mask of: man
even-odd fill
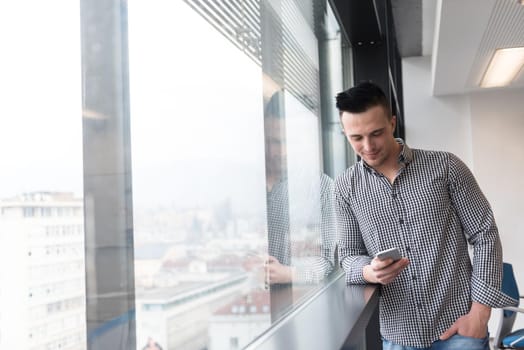
[[[396,119],[382,90],[373,83],[365,82],[337,95],[337,106],[345,135],[360,160],[335,180],[336,210],[339,228],[339,260],[346,273],[347,284],[375,283],[383,285],[380,303],[380,325],[384,349],[488,349],[487,325],[492,307],[501,307],[517,302],[500,292],[502,273],[502,250],[492,210],[472,174],[462,161],[451,153],[411,149],[402,140],[394,138]],[[396,261],[373,258],[378,252],[396,246],[404,257]],[[473,258],[471,262],[468,252],[468,242],[473,248]]]

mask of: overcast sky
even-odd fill
[[[82,188],[81,85],[79,2],[62,0],[43,1],[32,0],[28,1],[0,1],[0,41],[2,48],[0,61],[0,198],[17,194],[21,192],[37,190],[63,190],[80,192]]]
[[[263,206],[265,201],[262,77],[262,69],[182,1],[162,0],[129,0],[129,41],[131,124],[134,204],[139,208],[177,203],[183,206],[201,205],[205,206],[229,196],[240,206]],[[31,0],[22,2],[0,2],[0,41],[3,45],[0,61],[0,117],[0,199],[26,191],[72,191],[82,196],[81,63],[79,3],[67,0],[42,1]],[[318,158],[318,148],[313,142],[304,150],[300,140],[318,140],[315,118],[288,94],[286,101],[290,126],[288,130],[290,159],[295,159],[295,170],[303,160]],[[290,116],[299,116],[293,123]]]

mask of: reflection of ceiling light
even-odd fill
[[[94,110],[88,109],[83,109],[82,114],[84,118],[95,120],[102,120],[109,119],[108,116]]]
[[[508,85],[517,75],[524,65],[524,47],[518,47],[514,48],[497,49],[494,54],[482,79],[480,86],[484,88],[491,87],[496,87]]]

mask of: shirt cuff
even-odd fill
[[[472,278],[471,293],[471,297],[473,302],[477,302],[494,308],[502,308],[502,307],[518,305],[518,300],[514,299],[507,295],[501,292],[500,289],[495,288],[482,280],[473,275]]]
[[[328,261],[319,257],[314,258],[308,258],[304,259],[299,262],[294,262],[294,267],[293,282],[308,284],[317,284],[326,278],[333,269],[332,264]]]
[[[305,284],[318,283],[321,279],[309,269],[305,266],[299,265],[295,265],[294,268],[293,281],[294,283]]]
[[[305,284],[314,283],[318,283],[318,282],[312,274],[307,270],[305,266],[295,266],[294,268],[293,281],[294,283]]]
[[[364,266],[369,265],[372,259],[368,256],[350,256],[343,260],[341,264],[346,273],[346,284],[365,284],[369,283],[364,279],[363,270]]]

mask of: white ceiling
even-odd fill
[[[422,41],[430,42],[429,37],[433,37],[432,63],[433,95],[461,94],[484,89],[480,89],[478,85],[489,62],[495,50],[500,48],[524,46],[524,6],[513,0],[423,0],[423,15],[422,36]],[[511,85],[503,89],[524,87],[524,68]],[[426,22],[433,20],[430,18],[433,7],[435,11],[434,26]]]

